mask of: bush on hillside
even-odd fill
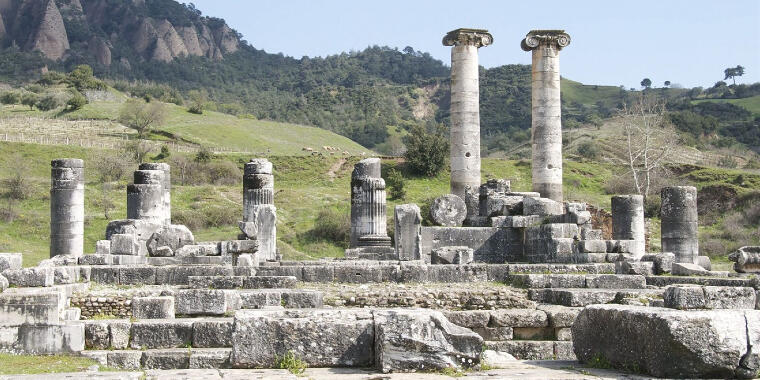
[[[418,124],[412,127],[409,135],[405,136],[405,143],[407,150],[404,156],[411,170],[416,174],[432,177],[437,175],[444,168],[449,151],[449,139],[445,136],[445,132],[442,125],[437,126],[430,131],[423,126]]]
[[[393,168],[385,172],[386,176],[385,181],[390,194],[390,199],[404,199],[406,195],[405,185],[403,176],[399,170]]]
[[[347,248],[349,244],[350,232],[350,215],[347,209],[341,208],[329,207],[320,211],[316,218],[314,226],[308,233],[309,237],[319,240],[324,240],[336,243],[342,247]]]
[[[36,94],[31,92],[28,92],[21,96],[21,104],[27,106],[32,110],[37,103],[40,97]]]
[[[11,105],[20,104],[21,100],[21,95],[19,92],[13,91],[7,91],[0,96],[0,103],[8,105]]]
[[[165,105],[161,103],[157,102],[146,103],[140,100],[130,99],[121,108],[118,121],[129,128],[136,130],[140,138],[144,137],[150,132],[152,128],[163,123],[166,118],[167,112]]]
[[[595,159],[599,153],[599,149],[596,143],[592,141],[584,141],[577,146],[576,152],[582,157],[586,159]]]
[[[62,106],[64,102],[60,97],[54,94],[47,94],[39,99],[35,105],[39,110],[43,111],[47,111],[55,109]]]
[[[88,103],[86,98],[80,93],[76,92],[66,103],[68,110],[73,111],[81,109],[85,105]]]

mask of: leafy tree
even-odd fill
[[[159,102],[146,103],[140,100],[130,99],[121,108],[118,121],[129,128],[134,129],[138,132],[138,137],[143,138],[155,126],[164,122],[167,113],[165,105]]]
[[[667,79],[664,83],[664,87],[669,87],[671,84],[672,83],[668,80]]]
[[[80,93],[77,91],[67,102],[66,104],[69,110],[72,111],[78,110],[88,103],[87,99]]]
[[[199,115],[202,114],[208,100],[208,95],[206,91],[193,90],[188,93],[190,100],[190,105],[188,108],[188,112]]]
[[[0,103],[4,104],[9,105],[19,104],[21,100],[21,94],[15,91],[7,91],[0,96]]]
[[[39,99],[35,106],[42,111],[47,111],[52,110],[59,107],[63,105],[60,98],[54,94],[49,94],[44,96]]]
[[[742,76],[744,76],[743,75],[745,71],[744,67],[740,65],[735,66],[737,67],[732,68],[728,68],[724,70],[724,74],[725,74],[724,80],[731,79],[732,79],[734,85],[736,84],[735,79],[735,77]]]
[[[31,111],[37,103],[39,98],[35,93],[28,92],[30,93],[25,93],[21,98],[21,104],[30,107]]]
[[[641,81],[640,85],[646,89],[648,89],[651,87],[652,83],[652,82],[649,78],[645,78]]]
[[[444,168],[449,150],[449,139],[445,136],[445,132],[442,126],[436,126],[432,131],[428,131],[423,125],[417,124],[410,131],[409,135],[405,136],[405,143],[407,150],[404,156],[408,165],[414,173],[431,177],[437,175]]]
[[[87,65],[79,65],[69,73],[66,80],[74,88],[81,92],[89,89],[102,90],[106,88],[106,85],[101,81],[94,77],[92,68]]]
[[[577,153],[582,157],[588,159],[593,159],[597,157],[599,153],[599,149],[597,145],[592,141],[584,141],[578,145],[577,149]]]
[[[393,168],[385,172],[387,178],[385,178],[387,186],[388,187],[391,199],[404,199],[406,195],[405,185],[403,176],[399,170]]]

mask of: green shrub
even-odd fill
[[[282,369],[286,369],[293,374],[297,375],[301,374],[305,371],[308,366],[306,362],[297,357],[292,351],[288,351],[282,358],[277,358],[277,364],[278,368]]]
[[[416,125],[411,128],[410,134],[405,137],[405,143],[407,150],[404,156],[408,165],[414,173],[431,177],[436,176],[444,167],[446,163],[446,158],[449,152],[449,140],[446,136],[442,126],[438,126],[432,131],[428,131],[423,125]]]
[[[30,107],[30,110],[34,108],[38,101],[39,97],[37,94],[29,92],[21,96],[21,104]]]
[[[584,158],[589,159],[595,159],[599,153],[599,149],[596,143],[592,141],[584,141],[579,144],[576,150],[579,155]]]
[[[68,108],[68,109],[72,111],[81,109],[81,108],[88,103],[86,98],[80,93],[77,92],[68,100],[66,104]]]
[[[13,91],[7,91],[0,96],[0,103],[8,105],[11,105],[20,104],[21,100],[21,95],[19,92]]]
[[[160,153],[155,157],[156,160],[160,160],[168,158],[172,155],[169,149],[169,146],[164,144],[165,145],[162,145],[160,149]]]
[[[63,103],[59,97],[53,94],[48,94],[39,99],[35,106],[42,111],[47,111],[55,109],[63,105]]]
[[[386,171],[386,184],[390,194],[390,199],[404,199],[406,195],[405,184],[404,179],[400,171],[394,168]]]
[[[308,232],[311,238],[318,240],[324,240],[336,243],[342,247],[347,248],[350,236],[350,215],[348,210],[341,208],[329,207],[321,210],[317,216],[315,221],[314,228]]]
[[[213,153],[208,147],[202,146],[196,154],[194,160],[199,163],[206,163],[210,162],[213,157]]]

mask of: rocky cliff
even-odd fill
[[[238,51],[240,40],[238,33],[225,24],[223,20],[202,16],[193,6],[185,6],[172,0],[0,0],[0,41],[3,47],[15,46],[26,51],[38,50],[48,58],[54,60],[65,59],[69,56],[86,54],[102,65],[110,65],[112,61],[127,62],[134,59],[165,62],[184,56],[201,56],[219,60],[227,54]]]

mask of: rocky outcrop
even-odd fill
[[[74,45],[79,49],[81,45],[86,50],[78,52],[93,56],[98,64],[109,66],[113,60],[120,62],[135,59],[134,52],[139,55],[138,59],[166,62],[185,56],[200,56],[218,60],[223,59],[226,54],[234,53],[239,49],[240,39],[236,31],[225,24],[209,26],[205,19],[190,14],[191,22],[178,25],[172,23],[173,17],[164,15],[146,16],[146,6],[143,0],[115,3],[104,0],[71,0],[57,7],[55,0],[0,0],[0,41],[4,47],[15,43],[26,51],[39,50],[48,58],[56,60],[63,58],[71,46],[65,25],[76,25],[76,31],[70,31],[75,39],[84,35],[87,43]],[[125,52],[125,57],[115,52]],[[86,35],[82,28],[88,29]],[[105,35],[102,30],[109,30]]]
[[[63,19],[59,10],[54,0],[45,0],[41,1],[29,1],[24,3],[38,3],[26,8],[30,11],[34,10],[38,12],[38,17],[39,21],[35,24],[34,31],[24,48],[31,51],[38,50],[42,52],[46,57],[56,60],[62,58],[64,54],[70,47]]]

